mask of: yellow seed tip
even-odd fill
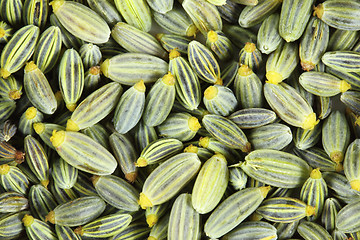
[[[6,175],[10,170],[10,166],[7,164],[2,164],[4,165],[0,165],[0,175]]]
[[[76,103],[70,103],[66,104],[67,109],[71,112],[73,112],[75,109],[77,105]]]
[[[140,92],[145,92],[146,88],[143,80],[141,80],[135,84],[134,87],[134,88]]]
[[[50,211],[46,216],[45,218],[45,222],[49,221],[50,223],[55,224],[55,215],[54,211]]]
[[[255,51],[256,49],[256,45],[253,43],[247,42],[244,47],[244,50],[249,53],[251,53]]]
[[[37,109],[34,107],[30,107],[26,110],[25,114],[25,118],[29,120],[30,120],[35,118],[37,114]]]
[[[65,140],[65,131],[59,130],[61,131],[58,131],[54,130],[51,137],[50,136],[50,141],[51,141],[53,146],[56,148],[62,145]]]
[[[149,207],[151,207],[154,205],[151,202],[144,193],[140,193],[140,197],[138,201],[139,204],[142,209],[145,209]]]
[[[303,70],[306,71],[310,71],[315,68],[315,64],[311,63],[313,62],[305,61],[301,61],[301,65]]]
[[[176,47],[175,49],[170,50],[169,56],[169,60],[171,60],[181,56],[181,54],[177,51]]]
[[[172,86],[174,85],[176,80],[174,76],[174,75],[171,74],[171,72],[168,72],[162,79],[163,83],[167,85]]]
[[[317,169],[313,169],[310,174],[310,177],[313,179],[321,179],[322,177],[322,175],[319,168],[315,168]]]
[[[80,235],[81,237],[84,233],[84,232],[81,226],[77,227],[75,230],[74,228],[74,233]]]
[[[125,178],[128,182],[133,183],[135,182],[137,176],[137,172],[130,172],[132,173],[127,173],[125,174]]]
[[[197,118],[192,116],[193,117],[190,117],[188,121],[188,125],[190,130],[196,132],[201,128],[201,126]]]
[[[198,28],[193,24],[189,26],[186,32],[186,36],[191,37],[195,36],[193,37],[195,37],[198,30]]]
[[[336,172],[340,172],[343,171],[343,165],[341,163],[337,163],[335,170]]]
[[[49,179],[45,180],[40,181],[40,184],[46,188],[47,188],[47,187],[49,183]]]
[[[135,164],[136,167],[146,167],[148,165],[147,160],[143,157],[139,157],[137,160],[137,162]]]
[[[4,28],[0,28],[0,39],[4,37],[6,32]]]
[[[330,159],[337,163],[338,163],[342,162],[344,158],[344,154],[340,151],[334,151],[336,152],[331,152],[330,155]]]
[[[150,228],[154,226],[158,221],[158,217],[154,214],[150,214],[150,215],[146,217],[146,221],[148,225]]]
[[[25,71],[25,73],[36,70],[38,68],[36,64],[35,65],[34,61],[29,61],[31,62],[26,63],[26,65],[24,69]]]
[[[308,205],[307,205],[305,209],[305,212],[306,216],[310,216],[315,215],[315,207]]]
[[[341,93],[343,93],[347,91],[351,88],[351,85],[346,82],[347,81],[342,80],[341,82],[340,80],[339,89]]]
[[[208,87],[204,92],[204,95],[205,99],[210,100],[214,99],[218,94],[218,88],[214,86],[212,86]]]
[[[94,66],[89,69],[89,73],[92,75],[99,75],[101,71],[100,66]]]
[[[281,83],[283,79],[282,75],[281,74],[274,71],[269,71],[266,73],[267,83],[276,84]]]
[[[209,42],[213,43],[217,41],[218,41],[218,35],[214,30],[213,32],[212,30],[208,32],[207,37],[209,41]]]
[[[241,76],[250,76],[253,72],[251,68],[246,65],[241,65],[239,69],[238,70],[238,74]]]
[[[0,71],[0,77],[5,78],[3,79],[7,79],[11,74],[9,71],[3,68],[1,68]]]
[[[267,198],[266,197],[268,193],[271,189],[271,187],[269,186],[262,186],[264,187],[259,187],[259,190],[261,191],[261,195],[263,198]]]
[[[15,91],[10,91],[9,94],[9,98],[13,100],[16,100],[21,98],[22,92],[18,90],[13,90]]]
[[[306,118],[305,116],[305,119],[301,127],[306,130],[312,130],[319,122],[319,120],[316,120],[316,114],[314,113],[309,114]]]
[[[319,5],[313,7],[314,12],[313,15],[316,16],[317,16],[317,18],[321,19],[324,13],[324,11],[323,4],[319,4]]]
[[[219,76],[218,78],[214,84],[217,85],[223,85],[223,82],[221,78]]]
[[[42,134],[45,130],[45,124],[39,122],[37,123],[33,123],[33,127],[35,131],[38,135]]]
[[[106,59],[100,66],[101,73],[106,77],[109,77],[108,72],[109,67],[110,63],[110,60],[108,59]]]
[[[158,41],[162,41],[161,40],[164,35],[164,33],[158,33],[160,34],[156,34],[155,36]]]
[[[76,132],[80,130],[79,126],[75,123],[76,122],[71,119],[68,119],[66,127],[66,131],[74,131]]]
[[[51,5],[53,9],[53,11],[56,15],[56,13],[59,9],[65,2],[64,0],[56,0],[52,1],[49,5]]]
[[[32,225],[34,221],[34,219],[31,215],[25,214],[25,215],[22,220],[23,223],[25,227],[28,227]]]
[[[352,189],[357,190],[355,191],[360,191],[360,180],[352,180],[350,183]]]
[[[184,152],[197,153],[198,151],[198,147],[191,144],[192,145],[190,145],[184,149]]]
[[[208,137],[201,137],[199,140],[199,145],[202,147],[207,148],[209,144],[210,140],[210,138]]]

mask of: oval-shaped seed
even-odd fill
[[[205,223],[204,227],[204,231],[207,236],[211,238],[219,238],[229,232],[242,222],[246,218],[255,211],[264,199],[271,187],[260,187],[258,188],[246,188],[237,192],[233,194],[227,198],[214,210]]]
[[[199,159],[195,153],[181,153],[172,157],[160,165],[154,170],[150,174],[146,179],[141,193],[140,194],[139,204],[143,209],[164,203],[171,199],[175,195],[193,178],[200,168],[201,163]]]
[[[188,141],[194,138],[196,134],[201,127],[201,126],[197,118],[194,117],[187,113],[173,113],[168,116],[168,117],[163,123],[158,126],[157,127],[160,136],[171,138],[175,138],[181,141]]]
[[[303,185],[301,189],[300,195],[300,199],[309,205],[314,207],[315,208],[315,212],[312,216],[308,216],[308,221],[313,221],[319,218],[321,213],[322,213],[325,200],[328,194],[328,191],[327,186],[325,181],[322,177],[322,175],[319,169],[314,169],[310,174],[310,176]]]
[[[304,160],[292,154],[275,150],[267,149],[261,149],[250,152],[245,158],[245,162],[241,163],[240,166],[245,173],[249,176],[261,182],[277,187],[288,188],[292,188],[301,187],[310,175],[311,168]]]
[[[1,1],[0,6],[1,12],[0,10],[0,15],[2,19],[14,26],[19,26],[17,25],[21,24],[22,17],[23,1],[19,0],[3,0],[5,1]]]
[[[265,149],[282,150],[291,143],[292,139],[292,134],[291,129],[287,126],[283,124],[277,123],[273,123],[257,128],[251,130],[248,136],[250,142],[254,150],[259,149]]]
[[[186,239],[200,239],[201,234],[200,229],[200,213],[196,212],[191,203],[192,196],[191,194],[183,193],[177,197],[171,209],[170,214],[168,226],[168,232],[167,237],[169,240]]]
[[[158,136],[155,128],[147,126],[141,119],[138,124],[135,128],[134,138],[135,142],[136,149],[140,152],[149,144],[154,141],[158,139]]]
[[[301,63],[303,70],[309,71],[315,68],[315,67],[320,61],[322,56],[326,51],[329,40],[329,26],[316,17],[312,17],[308,23],[307,27],[301,39],[299,46],[299,55]]]
[[[62,95],[68,109],[72,112],[76,109],[77,102],[80,98],[83,91],[84,83],[84,70],[81,58],[77,51],[73,49],[67,49],[64,53],[60,62],[59,67],[59,76],[58,74],[60,88]]]
[[[25,25],[32,25],[30,24],[40,27],[38,28],[43,28],[46,24],[49,13],[49,0],[34,0],[36,1],[30,0],[26,0],[23,7],[22,12],[22,19]]]
[[[334,76],[330,74],[322,72],[317,72],[314,71],[310,72],[305,72],[300,75],[299,80],[300,84],[304,87],[304,89],[313,94],[318,96],[325,97],[331,97],[336,95],[347,91],[351,88],[350,84],[345,81],[346,80],[341,80]]]
[[[265,200],[259,208],[257,208],[256,212],[263,216],[267,220],[274,222],[280,222],[287,223],[299,220],[307,216],[312,216],[315,212],[315,208],[306,204],[306,203],[300,200],[295,198],[285,197],[276,197]]]
[[[273,122],[277,119],[276,113],[268,109],[262,108],[246,108],[235,112],[228,117],[232,121],[242,129],[249,129],[263,126],[269,124]]]
[[[23,218],[22,221],[26,231],[27,236],[31,239],[44,239],[55,240],[58,238],[57,237],[50,225],[42,221],[37,219],[30,215],[26,214]]]
[[[43,221],[45,221],[45,219],[46,215],[58,205],[52,193],[43,186],[39,184],[36,184],[31,187],[28,195],[29,199],[30,208],[33,215]]]
[[[31,25],[26,25],[15,32],[13,36],[5,46],[1,53],[0,62],[0,77],[6,78],[10,76],[11,74],[16,72],[25,65],[25,62],[29,60],[33,54],[35,49],[36,44],[38,39],[40,30],[37,26]]]
[[[122,92],[122,88],[120,84],[115,82],[111,82],[98,89],[84,99],[75,109],[72,114],[70,119],[67,122],[66,131],[78,131],[85,128],[90,127],[97,123],[107,116],[115,107]]]
[[[297,128],[294,138],[293,137],[296,148],[303,150],[305,150],[314,146],[319,142],[321,135],[322,124],[318,124],[311,130],[305,130],[301,128]]]
[[[243,109],[256,108],[260,108],[264,105],[263,88],[263,84],[259,78],[248,65],[244,64],[245,65],[241,65],[236,74],[234,81],[234,87],[233,87],[236,97]]]
[[[89,8],[82,4],[75,2],[70,2],[62,0],[53,0],[51,4],[53,12],[61,23],[70,33],[79,38],[87,42],[98,44],[107,42],[110,36],[110,29],[105,20],[101,18],[98,14]]]
[[[240,3],[241,0],[235,0],[233,1],[226,1],[223,5],[219,6],[217,6],[217,8],[222,19],[228,22],[229,23],[235,24],[237,23],[242,10],[243,9],[241,5],[236,3]],[[252,2],[251,5],[255,5],[257,4],[257,0],[244,0],[243,3],[244,5],[248,5],[250,4],[245,2]]]
[[[30,135],[29,135],[25,137],[24,142],[25,151],[26,155],[26,159],[27,163],[32,171],[40,181],[41,184],[46,188],[49,182],[49,169],[48,158],[46,154],[44,149],[40,143],[40,142]]]
[[[97,45],[90,43],[86,43],[88,44],[84,44],[80,47],[79,52],[81,58],[83,62],[84,69],[86,70],[94,66],[95,66],[99,65],[102,57],[102,54],[99,47]],[[101,4],[102,2],[106,3],[110,3],[107,1],[102,1],[98,3]]]
[[[126,85],[133,85],[141,80],[145,83],[150,83],[154,82],[161,77],[167,73],[168,69],[168,63],[161,59],[157,57],[146,54],[140,53],[126,53],[122,54],[116,55],[114,57],[105,60],[101,65],[101,70],[104,75],[114,81]]]
[[[328,188],[332,192],[332,196],[346,203],[350,203],[352,201],[356,199],[360,199],[360,195],[359,192],[351,188],[351,186],[349,182],[343,174],[332,172],[323,172],[323,177],[327,184]]]
[[[29,181],[25,175],[20,169],[15,166],[10,166],[6,164],[2,164],[4,165],[0,165],[0,183],[5,190],[8,191],[14,191],[22,194],[26,194],[27,191],[29,186]]]
[[[285,43],[280,46],[272,53],[269,56],[266,63],[266,74],[267,82],[270,83],[277,84],[281,82],[289,77],[296,67],[299,61],[298,44],[296,43]]]
[[[158,163],[165,160],[173,155],[178,153],[182,150],[183,146],[183,143],[177,139],[169,138],[161,138],[163,139],[159,139],[152,142],[143,149],[140,155],[135,164],[139,167],[144,167],[148,165]]]
[[[110,149],[109,141],[109,137],[110,135],[108,132],[106,128],[99,123],[96,124],[92,126],[84,129],[83,128],[82,133],[83,133],[90,137],[99,143],[107,149]]]
[[[246,222],[242,223],[237,227],[229,233],[224,236],[223,239],[226,240],[234,240],[239,239],[248,240],[252,239],[253,240],[259,240],[263,239],[270,240],[274,240],[278,239],[277,232],[276,228],[272,225],[269,223],[261,221],[252,221],[250,222]]]
[[[224,61],[228,60],[231,56],[233,52],[233,46],[229,38],[227,38],[223,32],[219,31],[212,31],[212,30],[207,33],[206,44],[207,47],[212,50],[219,59],[219,60]]]
[[[198,30],[197,28],[184,9],[175,5],[171,11],[169,11],[165,14],[160,13],[156,12],[153,12],[153,17],[156,23],[164,29],[172,33],[177,35],[190,37],[195,36],[195,35]]]
[[[175,84],[176,80],[174,76],[170,72],[165,75],[154,84],[151,88],[149,92],[146,97],[146,106],[144,110],[143,116],[143,120],[146,125],[152,127],[157,126],[164,122],[170,113],[174,103],[175,99],[176,90],[175,89]]]
[[[261,22],[268,16],[274,12],[279,8],[281,4],[282,3],[276,0],[264,0],[266,1],[261,1],[257,4],[254,6],[246,6],[242,11],[239,17],[239,21],[238,21],[240,26],[246,28],[252,27]]]
[[[314,168],[318,168],[322,171],[330,171],[335,172],[333,171],[339,172],[343,170],[343,167],[341,163],[337,163],[331,160],[327,154],[323,149],[316,147],[313,147],[302,150],[298,149],[293,149],[294,153],[298,156],[307,161],[310,166]]]
[[[211,135],[229,147],[242,150],[244,152],[249,152],[251,146],[242,130],[234,123],[232,121],[220,116],[212,114],[208,114],[203,118],[202,122]]]
[[[0,196],[0,213],[14,213],[19,212],[28,208],[28,199],[23,195],[17,192],[13,192],[9,192],[1,193]]]
[[[167,52],[162,48],[160,44],[155,37],[148,33],[128,24],[122,22],[118,22],[114,27],[111,32],[111,36],[117,43],[129,52],[136,53],[143,53],[159,57],[164,59],[167,58]]]
[[[25,215],[31,213],[27,211],[20,211],[22,212],[8,214],[0,216],[0,237],[4,239],[16,239],[20,237],[23,234],[24,228],[22,221],[22,220]]]
[[[343,161],[346,149],[350,142],[350,129],[346,119],[345,115],[339,111],[333,111],[330,115],[324,122],[322,129],[322,144],[324,149],[330,158],[332,160],[336,162],[341,162]],[[331,136],[337,136],[335,138]]]
[[[157,39],[165,50],[169,52],[174,49],[175,49],[181,54],[185,55],[187,54],[188,44],[189,44],[191,40],[186,37],[177,35],[175,34],[169,34],[159,33],[161,34],[156,34],[156,37]]]
[[[115,159],[111,153],[101,145],[89,137],[84,134],[76,132],[62,131],[55,131],[50,139],[58,154],[68,163],[73,166],[79,169],[93,174],[102,175],[107,175],[113,173],[117,165],[117,163]]]
[[[48,73],[55,65],[60,55],[61,48],[62,42],[62,36],[60,28],[56,26],[50,26],[41,34],[39,40],[36,45],[33,57],[34,62],[43,73]]]
[[[262,23],[259,29],[257,36],[257,46],[261,52],[265,54],[269,54],[274,51],[280,46],[283,41],[283,40],[279,33],[278,28],[280,16],[278,13],[274,13],[266,18]]]
[[[350,183],[351,187],[356,190],[360,192],[360,174],[359,169],[360,149],[360,139],[356,139],[347,148],[344,160],[344,172],[346,177]]]
[[[330,40],[329,38],[328,50],[332,51],[336,51],[341,50],[339,51],[348,50],[352,50],[356,43],[359,38],[359,32],[357,31],[346,30],[336,29],[331,35]]]
[[[138,210],[139,208],[137,201],[139,193],[132,185],[128,183],[124,180],[116,176],[109,175],[107,176],[94,176],[92,180],[95,188],[100,197],[106,201],[110,205],[120,209],[133,212]]]
[[[318,124],[319,120],[316,120],[316,115],[307,101],[292,87],[285,83],[276,84],[266,83],[264,87],[264,94],[267,101],[272,109],[277,113],[280,118],[289,124],[293,126],[300,127],[306,130],[309,129],[313,129],[316,124]]]
[[[189,43],[188,48],[188,56],[189,62],[192,67],[198,76],[203,80],[210,83],[222,85],[222,81],[220,77],[221,75],[220,71],[220,67],[216,59],[209,49],[205,46],[199,42],[194,40]]]
[[[217,114],[225,117],[232,113],[236,108],[238,104],[235,95],[230,88],[225,87],[225,86],[218,85],[214,85],[209,87],[204,91],[204,96],[203,101],[207,109],[210,113]]]
[[[53,162],[52,169],[52,176],[55,183],[56,183],[58,187],[68,189],[72,188],[77,180],[78,172],[78,170],[69,164],[64,160],[61,157]]]
[[[57,107],[57,102],[55,96],[47,79],[44,74],[32,60],[31,62],[27,63],[25,67],[24,80],[24,85],[25,91],[30,102],[40,111],[46,114],[52,115],[56,111]]]
[[[360,7],[360,3],[356,1],[338,0],[334,0],[336,1],[325,2],[318,5],[314,9],[314,14],[320,19],[332,27],[343,30],[360,30],[360,16],[359,11]]]
[[[104,201],[100,197],[94,196],[90,196],[86,197],[81,197],[76,199],[59,205],[54,209],[46,216],[46,220],[54,224],[71,227],[85,224],[97,218],[104,210],[106,205]]]
[[[123,134],[127,133],[130,130],[138,123],[142,115],[143,111],[145,107],[145,90],[146,88],[143,81],[141,80],[126,91],[124,93],[121,97],[116,107],[113,120],[115,129],[120,133]]]
[[[336,218],[338,212],[341,208],[342,207],[338,200],[336,198],[330,197],[332,198],[327,198],[325,201],[323,211],[321,217],[321,222],[327,231],[332,232],[336,228],[335,224]]]
[[[293,42],[300,38],[304,31],[311,15],[312,5],[313,7],[314,0],[308,0],[304,1],[300,0],[283,0],[282,6],[280,15],[279,30],[280,35],[288,42]]]
[[[116,8],[114,2],[105,0],[106,1],[87,0],[87,2],[90,8],[98,14],[101,18],[105,20],[110,27],[113,27],[117,22],[121,22],[122,20],[121,14],[119,12]]]
[[[247,42],[244,47],[240,50],[239,55],[239,64],[242,65],[242,64],[245,65],[249,66],[253,71],[257,71],[259,69],[262,62],[262,56],[261,52],[257,49],[255,43],[253,43]]]
[[[216,154],[206,161],[202,167],[195,181],[192,192],[191,199],[192,205],[197,212],[201,214],[205,214],[210,212],[218,205],[222,198],[227,187],[229,179],[229,172],[227,166],[227,162],[224,156],[220,154]]]
[[[10,162],[14,160],[20,163],[22,163],[26,154],[18,150],[14,147],[8,143],[4,141],[1,141],[0,144],[0,152],[1,162],[4,163]]]
[[[297,232],[306,240],[320,240],[329,239],[327,240],[333,239],[329,233],[320,225],[316,223],[312,222],[304,221],[298,225]]]
[[[182,1],[182,6],[190,17],[196,26],[200,31],[202,34],[206,35],[208,31],[213,30],[217,30],[221,31],[222,29],[222,21],[219,13],[216,7],[210,3],[205,1],[187,0]]]
[[[108,215],[97,219],[83,226],[81,226],[75,229],[74,232],[85,238],[103,238],[110,237],[119,233],[126,229],[126,228],[130,223],[133,217],[129,214],[115,213],[117,214]]]
[[[229,184],[236,190],[241,190],[246,187],[247,180],[248,178],[244,171],[240,168],[234,167],[233,168],[229,168]]]
[[[360,53],[352,51],[333,51],[331,52],[327,52],[323,55],[321,59],[324,64],[328,67],[332,68],[341,72],[360,72]]]
[[[143,31],[148,32],[150,31],[152,24],[151,12],[149,7],[145,0],[115,0],[115,5],[117,9],[121,14],[125,21],[129,24]]]
[[[185,108],[192,110],[197,109],[200,103],[201,99],[201,95],[200,82],[197,76],[190,66],[189,62],[185,58],[181,57],[179,52],[175,49],[170,52],[169,57],[170,61],[169,62],[169,70],[176,78],[175,86],[177,98],[183,104]]]

